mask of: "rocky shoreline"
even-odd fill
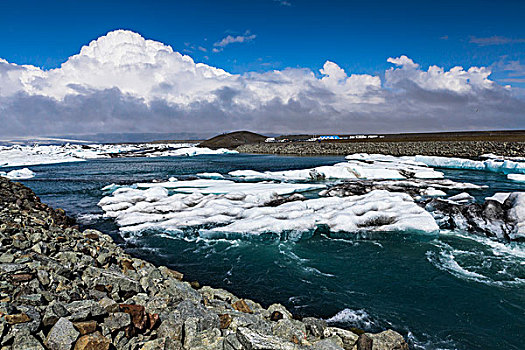
[[[525,156],[525,142],[479,141],[420,141],[416,142],[301,142],[295,142],[257,143],[242,145],[235,149],[242,153],[252,153],[290,155],[345,155],[357,153],[382,154],[387,154],[397,156],[409,156],[420,155],[454,157],[478,157],[484,154],[490,153],[505,156],[521,157]]]
[[[265,308],[253,301],[239,298],[224,290],[187,282],[182,274],[163,266],[157,267],[150,263],[130,256],[107,235],[95,230],[80,231],[73,220],[62,210],[48,207],[27,187],[0,177],[0,346],[2,350],[73,349],[78,350],[97,349],[219,349],[230,350],[253,349],[343,349],[370,350],[409,349],[401,334],[388,330],[374,335],[357,330],[347,330],[329,326],[324,320],[310,317],[297,319],[281,305],[275,304]]]

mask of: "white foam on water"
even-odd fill
[[[449,244],[437,240],[432,243],[437,249],[437,251],[427,251],[426,256],[428,261],[437,268],[447,272],[458,278],[494,286],[507,287],[525,285],[525,279],[521,278],[523,271],[519,270],[518,266],[525,260],[525,250],[518,244],[506,244],[498,242],[482,237],[477,238],[473,235],[451,232],[448,235],[474,241],[483,245],[485,249],[476,246],[472,251],[453,247]],[[517,272],[512,272],[507,269],[511,268]]]
[[[368,313],[363,309],[353,310],[355,309],[345,308],[337,313],[337,314],[325,320],[330,324],[338,324],[342,323],[345,324],[349,324],[355,327],[367,330],[377,327],[377,323],[373,321]]]

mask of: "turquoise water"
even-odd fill
[[[150,158],[112,159],[53,165],[31,166],[37,177],[23,182],[34,190],[43,201],[78,217],[85,227],[93,227],[109,233],[124,244],[129,252],[159,264],[165,264],[204,284],[225,288],[241,296],[248,297],[266,305],[277,302],[284,304],[297,314],[323,317],[340,326],[353,326],[374,331],[392,327],[408,337],[412,347],[434,349],[524,349],[525,340],[525,243],[502,243],[466,233],[444,231],[437,235],[424,235],[412,233],[349,234],[335,240],[322,235],[296,240],[267,236],[250,239],[227,239],[206,240],[195,237],[177,237],[165,232],[147,232],[126,243],[119,237],[117,228],[111,220],[104,219],[96,203],[104,196],[100,188],[111,183],[126,184],[166,179],[171,176],[191,176],[200,172],[226,172],[239,169],[268,170],[298,169],[341,162],[344,157],[284,157],[261,155],[229,155],[225,156],[201,156],[190,158]],[[452,170],[444,170],[448,178],[490,186],[486,190],[470,192],[480,199],[499,191],[525,191],[525,186],[507,181],[504,175],[484,172]]]

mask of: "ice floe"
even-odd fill
[[[525,174],[508,174],[507,177],[510,180],[520,182],[525,182]]]
[[[344,180],[353,179],[390,179],[397,180],[409,178],[430,179],[439,179],[444,177],[443,173],[436,171],[422,163],[419,163],[409,159],[382,155],[356,154],[345,157],[349,161],[339,163],[329,166],[323,166],[307,169],[259,172],[252,170],[236,170],[227,174],[233,177],[239,177],[252,180],[267,179],[286,181],[312,181],[335,179],[340,179]]]
[[[265,205],[278,196],[320,188],[320,185],[315,185],[280,183],[237,183],[225,180],[196,180],[192,181],[177,181],[158,184],[138,184],[136,189],[123,187],[98,202],[106,216],[115,218],[122,231],[139,231],[150,228],[175,231],[194,226],[211,225],[212,228],[199,230],[201,235],[213,235],[219,233],[240,233],[259,234],[268,232],[279,233],[287,231],[302,232],[311,232],[321,225],[335,232],[396,231],[435,232],[439,229],[431,215],[415,203],[409,195],[402,193],[393,193],[382,190],[373,191],[361,196],[317,198],[294,201],[275,206]],[[170,194],[173,189],[180,193]]]
[[[0,172],[0,176],[4,176],[12,180],[21,180],[33,178],[36,174],[34,172],[27,168],[22,168],[24,169],[13,170],[6,173],[7,172]]]
[[[197,147],[193,144],[91,144],[87,145],[71,144],[65,144],[63,145],[28,145],[0,146],[0,167],[22,166],[42,164],[51,164],[84,161],[90,159],[95,159],[121,157],[153,157],[176,156],[188,156],[237,153],[236,151],[224,149],[213,150],[208,148],[203,148]]]
[[[432,167],[456,169],[483,170],[495,172],[512,173],[525,173],[525,162],[521,162],[507,159],[491,158],[484,160],[475,160],[451,157],[425,156],[418,155],[412,158],[414,161],[425,164]]]

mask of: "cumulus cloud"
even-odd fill
[[[512,93],[511,89],[503,87],[490,80],[490,69],[483,67],[455,67],[448,70],[433,65],[424,70],[410,58],[403,56],[388,59],[394,66],[386,71],[383,77],[367,74],[349,74],[332,60],[325,62],[318,75],[309,69],[290,68],[259,73],[231,74],[221,69],[194,61],[190,56],[182,54],[159,42],[144,39],[138,34],[128,31],[114,31],[90,43],[56,69],[45,70],[32,66],[17,65],[0,59],[0,136],[79,134],[103,132],[217,132],[241,129],[278,133],[297,132],[394,132],[434,130],[525,128],[525,102]]]

